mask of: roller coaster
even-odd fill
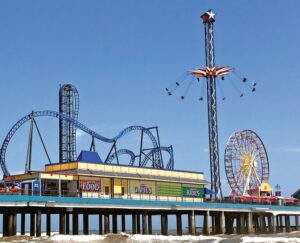
[[[60,112],[50,110],[38,111],[33,111],[16,122],[9,131],[2,144],[0,152],[0,164],[4,176],[9,176],[10,174],[6,164],[6,151],[10,142],[14,135],[22,125],[29,121],[36,126],[45,150],[49,159],[49,157],[35,120],[40,117],[50,117],[59,119],[59,133],[60,137],[59,141],[60,153],[60,163],[76,161],[76,128],[91,136],[92,138],[91,150],[95,150],[94,141],[95,139],[103,142],[113,144],[104,162],[107,164],[115,163],[119,164],[119,156],[124,155],[129,155],[130,159],[128,166],[148,167],[172,170],[174,169],[174,159],[172,146],[166,147],[160,145],[158,131],[157,127],[146,128],[142,126],[129,126],[123,130],[113,138],[108,138],[101,135],[86,126],[77,120],[79,108],[79,97],[77,89],[72,84],[66,84],[61,87],[59,94],[59,108]],[[140,151],[137,155],[132,151],[128,149],[117,149],[117,140],[134,131],[141,131]],[[144,149],[143,142],[144,134],[151,140],[152,147]],[[166,152],[169,156],[168,162],[164,166],[162,152]],[[154,128],[156,132],[156,136],[151,132]],[[28,166],[28,171],[31,170],[30,162]],[[75,97],[75,106],[72,99]],[[33,124],[31,127],[31,134],[32,132]],[[138,157],[138,165],[136,161]],[[50,158],[48,163],[51,163]],[[30,150],[31,152],[31,146],[29,146]]]

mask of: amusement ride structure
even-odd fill
[[[79,129],[92,137],[92,140],[90,148],[91,151],[95,151],[95,139],[103,142],[112,144],[111,148],[104,161],[102,162],[109,164],[113,162],[119,164],[119,156],[124,155],[130,155],[128,166],[148,167],[172,170],[174,169],[174,159],[172,146],[166,147],[160,145],[159,135],[157,127],[146,128],[142,126],[130,126],[121,131],[118,135],[112,138],[105,137],[97,133],[78,121],[79,105],[79,95],[77,89],[71,84],[66,84],[61,87],[59,93],[59,112],[50,110],[38,111],[34,111],[18,120],[9,131],[2,144],[0,152],[0,164],[4,176],[10,175],[9,171],[6,165],[6,151],[9,144],[14,135],[22,125],[29,121],[31,122],[25,169],[25,172],[32,172],[31,165],[32,143],[34,127],[36,129],[50,164],[52,164],[39,128],[36,121],[37,117],[51,117],[59,119],[59,162],[62,163],[66,162],[77,161],[76,142],[76,130]],[[141,133],[141,137],[139,153],[137,154],[128,149],[117,149],[117,142],[126,135],[137,130]],[[151,142],[152,146],[147,148],[144,144],[145,136],[147,136]],[[164,164],[162,152],[169,154],[169,159],[166,164]]]
[[[206,83],[207,98],[208,116],[209,138],[210,165],[211,179],[211,189],[214,193],[211,197],[218,197],[223,198],[222,194],[220,176],[219,156],[218,133],[217,110],[217,84],[223,96],[224,101],[225,99],[222,88],[217,82],[217,77],[225,81],[225,74],[237,92],[238,90],[240,98],[244,96],[233,82],[231,78],[228,74],[232,73],[235,75],[254,92],[256,89],[256,83],[248,84],[247,78],[243,77],[232,68],[226,67],[217,67],[215,63],[214,31],[215,14],[210,9],[201,16],[203,21],[205,33],[205,63],[207,65],[203,68],[195,68],[194,70],[186,72],[181,80],[174,82],[170,87],[166,88],[168,95],[172,95],[177,88],[183,84],[187,77],[192,77],[189,82],[184,93],[180,98],[184,100],[193,82],[196,80],[204,85]],[[198,100],[203,101],[203,95]],[[205,89],[202,86],[202,91]],[[205,79],[202,82],[201,79]]]
[[[269,176],[269,163],[267,153],[264,145],[262,141],[258,135],[254,132],[250,130],[244,130],[240,131],[237,131],[232,134],[229,139],[225,151],[225,170],[228,182],[231,188],[231,194],[238,195],[260,195],[259,190],[269,190],[268,182]]]

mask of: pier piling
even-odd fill
[[[73,211],[72,220],[72,229],[73,227],[72,232],[73,235],[78,235],[78,213],[77,211]]]
[[[99,235],[102,235],[103,233],[103,217],[102,213],[99,213],[98,217],[99,217],[98,227],[99,229]]]
[[[39,237],[41,236],[41,215],[42,217],[41,212],[41,210],[37,210],[36,217],[36,236]]]
[[[150,214],[148,214],[148,234],[152,234],[152,215]]]
[[[136,234],[137,233],[136,228],[137,228],[136,219],[136,214],[134,213],[132,213],[132,234]]]
[[[118,223],[117,225],[118,220],[116,219],[118,219],[118,215],[115,213],[113,213],[112,216],[112,231],[115,235],[118,231],[117,228]]]
[[[295,215],[295,230],[298,231],[299,231],[299,216],[297,215]]]
[[[59,233],[62,234],[66,234],[66,216],[65,212],[61,212],[59,215]]]
[[[210,219],[210,215],[209,211],[206,211],[204,216],[203,225],[204,223],[203,228],[203,234],[206,235],[210,235],[210,222],[209,217]]]
[[[30,215],[30,236],[35,236],[35,213],[31,212]]]
[[[290,216],[289,215],[285,215],[285,225],[286,231],[287,233],[291,232],[290,220]]]
[[[140,234],[141,232],[141,227],[140,214],[138,213],[136,214],[137,224],[137,234]]]
[[[147,234],[148,232],[147,218],[147,214],[148,213],[144,212],[142,214],[142,234]]]
[[[189,211],[188,217],[189,233],[190,235],[194,235],[196,234],[195,219],[195,213],[193,209],[190,213]]]
[[[84,235],[88,235],[89,233],[89,215],[86,213],[84,213],[83,216],[83,233]]]
[[[106,212],[104,216],[104,233],[106,234],[110,233],[110,222],[109,213]]]
[[[123,213],[121,216],[122,228],[122,232],[126,232],[126,214]]]
[[[46,232],[47,236],[50,236],[51,234],[51,215],[48,211],[48,213],[46,213]]]
[[[182,215],[179,211],[176,215],[177,229],[177,235],[181,236],[182,234]]]
[[[167,237],[168,233],[168,217],[166,213],[161,213],[161,233],[162,235],[166,235]]]
[[[25,228],[26,216],[25,212],[22,212],[21,215],[21,235],[25,235]]]

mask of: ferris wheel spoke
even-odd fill
[[[244,196],[246,194],[246,190],[247,188],[250,189],[249,186],[250,180],[250,176],[252,172],[251,173],[252,167],[253,166],[250,166],[248,174],[247,179],[245,183],[243,194]]]
[[[257,171],[256,172],[255,167],[253,171],[256,178],[259,183],[260,184],[261,184],[261,180],[259,178]]]

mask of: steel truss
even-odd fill
[[[76,146],[76,128],[73,123],[68,122],[62,119],[59,119],[59,162],[66,162],[75,161],[77,157]],[[59,112],[75,120],[78,120],[79,106],[79,95],[77,89],[71,84],[64,84],[59,91]]]

